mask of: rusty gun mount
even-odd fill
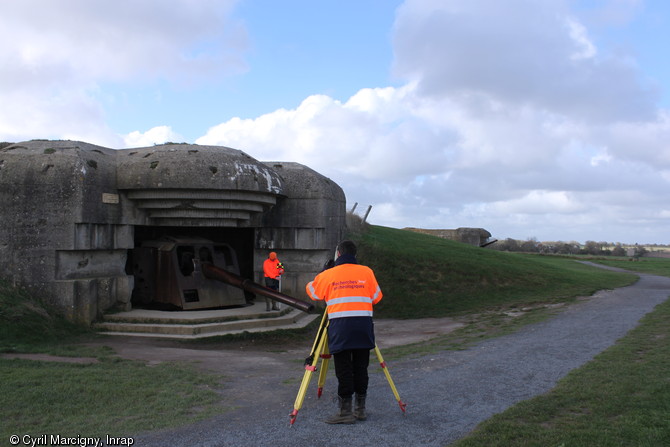
[[[307,313],[312,313],[316,307],[313,304],[299,300],[290,296],[266,287],[207,262],[201,262],[198,260],[194,260],[195,271],[200,270],[205,277],[210,279],[217,280],[254,294],[260,295],[285,304]]]
[[[305,312],[313,312],[314,305],[262,286],[240,276],[240,268],[235,250],[229,244],[195,236],[165,236],[159,239],[142,241],[141,246],[135,248],[130,255],[135,282],[132,298],[133,305],[141,306],[156,306],[173,310],[193,310],[243,306],[247,305],[247,294],[261,295]]]

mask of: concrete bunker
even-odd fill
[[[152,251],[171,257],[193,255],[200,264],[209,251],[215,265],[222,263],[234,273],[257,282],[262,282],[262,262],[270,250],[277,251],[287,268],[282,284],[285,294],[305,299],[304,284],[314,277],[345,232],[345,197],[341,188],[329,179],[301,164],[289,162],[259,162],[244,152],[226,147],[179,144],[167,144],[143,148],[115,150],[82,142],[35,140],[5,146],[0,151],[0,202],[4,225],[0,226],[0,276],[29,289],[55,304],[72,320],[90,323],[110,309],[126,310],[152,302],[164,302],[181,309],[243,305],[250,297],[250,291],[216,292],[212,284],[195,289],[187,283],[194,272],[182,271],[176,257],[172,268],[182,275],[179,296],[149,298],[146,273],[140,273],[139,253]]]

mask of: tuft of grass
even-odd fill
[[[375,309],[375,316],[383,318],[418,318],[451,316],[480,311],[502,306],[509,307],[530,305],[543,302],[565,302],[580,296],[589,296],[599,290],[629,285],[638,279],[635,275],[604,270],[582,264],[571,259],[493,251],[424,234],[378,226],[369,226],[365,232],[355,236],[359,249],[359,261],[373,269],[385,295]]]
[[[454,447],[575,446],[670,446],[670,336],[670,301],[666,301],[642,319],[640,325],[611,347],[580,368],[571,372],[549,393],[520,403],[480,424],[469,436],[453,444]]]

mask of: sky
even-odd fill
[[[467,227],[486,228],[496,239],[670,244],[670,56],[670,2],[663,0],[189,0],[26,0],[0,2],[0,113],[0,141],[17,142],[34,139],[77,140],[117,149],[150,146],[169,141],[236,148],[261,161],[301,162],[338,183],[346,193],[348,210],[357,202],[360,215],[371,205],[368,222],[375,225],[440,229]]]

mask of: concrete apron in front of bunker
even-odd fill
[[[265,303],[257,299],[252,305],[223,309],[200,310],[172,312],[144,309],[134,309],[130,311],[104,315],[103,321],[94,324],[94,328],[107,335],[114,335],[171,339],[192,340],[231,334],[249,333],[287,329],[296,329],[304,327],[317,318],[319,314],[309,314],[282,304],[280,310],[266,311]]]

